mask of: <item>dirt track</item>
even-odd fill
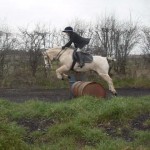
[[[0,98],[1,98],[16,102],[23,102],[27,100],[36,99],[46,101],[59,102],[57,101],[69,100],[70,94],[68,89],[54,89],[50,90],[38,89],[0,89]],[[139,89],[133,88],[123,88],[121,89],[116,89],[118,93],[118,96],[134,96],[138,97],[141,96],[150,95],[150,89],[146,89],[138,88]],[[109,97],[111,95],[107,90],[107,96]]]

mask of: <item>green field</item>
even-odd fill
[[[150,96],[135,98],[127,97],[125,98],[121,97],[113,98],[109,100],[99,99],[85,96],[83,97],[64,102],[53,103],[31,100],[24,103],[16,103],[5,100],[0,99],[0,150],[148,150],[150,146],[150,141],[149,143],[150,135]]]

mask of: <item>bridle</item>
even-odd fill
[[[66,50],[67,49],[62,50],[61,48],[61,51],[57,54],[55,58],[52,59],[56,60],[60,60],[59,59]],[[46,51],[45,53],[47,57],[47,58],[48,63],[49,67],[52,61],[48,54],[47,53]]]

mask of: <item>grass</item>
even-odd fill
[[[129,78],[117,79],[118,78],[114,79],[114,83],[115,87],[120,88],[150,88],[150,78],[145,77],[135,78],[137,77],[133,78]]]
[[[128,75],[114,75],[111,77],[113,81],[115,88],[150,88],[150,78],[146,76],[136,77],[137,76],[133,77],[130,77],[129,73]],[[89,75],[88,73],[88,77],[87,75],[89,81],[93,81],[93,80],[100,83],[101,84],[106,88],[108,88],[108,87],[107,83],[103,80],[95,73],[90,73]]]
[[[131,97],[125,98],[121,97],[113,98],[110,100],[99,99],[85,96],[65,102],[53,103],[38,101],[31,100],[24,103],[16,103],[10,102],[6,100],[0,100],[0,149],[3,150],[46,150],[74,150],[78,149],[85,150],[122,150],[127,149],[132,150],[136,150],[140,149],[144,150],[148,150],[150,146],[149,142],[150,136],[149,127],[150,101],[149,102],[150,96],[135,98]],[[136,123],[140,121],[141,127],[139,128],[136,127]],[[145,119],[139,120],[140,116],[145,116]],[[141,128],[146,126],[148,129]]]

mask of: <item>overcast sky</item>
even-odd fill
[[[37,23],[48,24],[56,27],[63,28],[69,24],[69,22],[70,22],[76,18],[79,18],[80,20],[95,21],[97,16],[101,16],[108,15],[113,13],[118,19],[125,20],[129,20],[131,14],[133,20],[139,21],[141,23],[145,25],[150,25],[150,0],[0,0],[0,25],[2,23],[1,22],[5,22],[8,26],[17,27],[21,27]]]

